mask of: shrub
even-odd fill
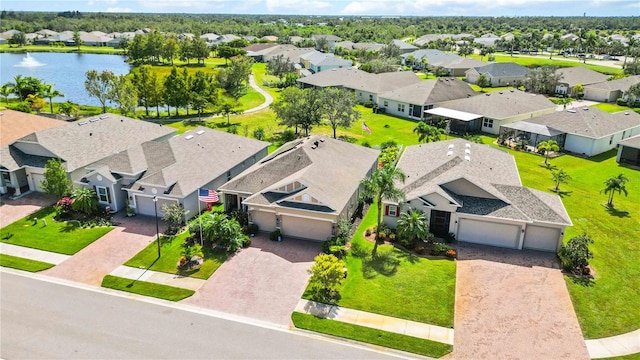
[[[386,232],[382,231],[380,231],[378,235],[378,239],[382,241],[386,240]]]
[[[257,234],[259,231],[259,227],[257,224],[253,223],[247,226],[247,231],[249,235],[253,234]]]
[[[385,124],[384,127],[385,128],[390,128],[390,125],[389,124]]]
[[[57,201],[55,211],[56,209],[56,216],[63,215],[67,215],[72,209],[72,200],[70,197],[66,196]]]
[[[451,232],[444,237],[445,243],[449,244],[450,243],[454,242],[456,239],[455,234]]]
[[[426,254],[427,250],[425,246],[423,245],[419,245],[421,246],[417,246],[415,250],[417,253],[422,255]]]
[[[279,138],[281,142],[287,142],[295,140],[297,136],[293,130],[287,129],[281,133]]]
[[[362,146],[364,147],[371,148],[371,144],[367,141],[366,140],[362,142]]]
[[[313,300],[325,303],[332,303],[339,299],[339,295],[338,288],[344,279],[345,269],[345,263],[333,255],[321,254],[315,258],[315,262],[308,272],[311,276],[310,281],[311,288],[313,295]]]
[[[278,238],[281,237],[281,232],[278,228],[277,230],[271,232],[269,237],[271,241],[278,241]]]
[[[367,228],[365,231],[365,236],[367,236],[367,237],[371,235],[372,233],[372,232],[371,228]]]
[[[616,104],[622,106],[626,106],[627,104],[627,102],[622,98],[617,98],[616,100]]]
[[[170,206],[165,203],[161,207],[164,214],[162,219],[167,222],[168,226],[166,233],[170,235],[176,234],[184,222],[184,208],[176,202],[172,202]]]
[[[444,255],[450,249],[446,244],[442,243],[434,243],[431,248],[430,253],[432,255]]]
[[[574,237],[568,241],[566,245],[561,246],[560,250],[558,251],[558,255],[561,261],[562,266],[565,271],[576,272],[581,275],[588,274],[588,270],[587,267],[589,264],[588,260],[593,258],[593,253],[589,250],[589,245],[594,243],[594,240],[589,237],[585,232],[580,236]]]
[[[350,250],[352,255],[359,258],[363,258],[369,255],[369,253],[367,249],[359,242],[352,242]]]
[[[249,237],[245,237],[243,240],[242,245],[243,248],[247,248],[250,247],[250,246],[252,242],[250,238]]]
[[[333,255],[339,259],[343,258],[346,254],[347,250],[345,245],[333,245],[329,247],[329,254]]]
[[[363,103],[363,106],[366,108],[373,108],[374,105],[372,101],[367,101]]]
[[[452,249],[450,249],[446,251],[445,256],[447,256],[449,258],[455,258],[457,257],[457,253],[456,250]]]
[[[388,236],[388,240],[391,242],[395,242],[396,240],[396,235],[392,233],[393,234],[389,234]]]
[[[401,237],[399,242],[400,244],[401,245],[407,249],[410,250],[414,249],[416,247],[416,243],[414,239],[412,238]]]
[[[261,127],[259,127],[253,131],[253,136],[258,140],[263,140],[263,139],[265,135],[265,130]]]

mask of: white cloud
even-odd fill
[[[134,11],[130,8],[126,7],[110,7],[108,8],[107,8],[106,12],[119,13],[125,13]]]

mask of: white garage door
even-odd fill
[[[281,216],[281,230],[284,237],[293,237],[321,241],[327,240],[332,234],[332,225],[329,221],[315,220],[295,217],[287,216]]]
[[[529,249],[556,252],[560,236],[560,229],[540,226],[536,226],[528,225],[526,229],[523,247]]]
[[[275,213],[266,212],[262,211],[251,211],[251,218],[252,222],[259,226],[259,231],[271,232],[276,229],[276,220]]]
[[[30,175],[32,179],[34,188],[33,189],[34,191],[43,192],[43,189],[41,188],[41,184],[45,179],[44,175],[42,174],[31,173]]]
[[[155,216],[155,209],[153,199],[152,197],[136,196],[136,213],[143,215]],[[177,202],[174,200],[158,199],[157,206],[157,211],[159,217],[163,216],[162,207],[163,204],[167,204],[167,206]]]
[[[459,219],[459,224],[457,240],[467,242],[501,247],[510,248],[517,248],[520,234],[520,226],[515,225],[468,219]]]

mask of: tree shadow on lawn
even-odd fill
[[[609,215],[618,217],[619,218],[629,218],[631,217],[629,212],[627,211],[623,211],[616,209],[613,207],[604,206],[606,207],[606,211],[610,214]]]
[[[590,287],[595,286],[595,280],[590,276],[586,276],[566,275],[570,277],[573,283],[584,287]]]
[[[392,276],[396,274],[400,261],[394,251],[385,251],[380,249],[375,257],[369,256],[362,259],[362,270],[364,278],[369,279],[375,278],[378,274],[386,276]]]
[[[59,232],[69,233],[75,231],[80,228],[80,224],[79,221],[75,220],[69,220],[65,222],[64,226],[60,228]]]
[[[571,195],[573,191],[556,190],[553,188],[549,188],[550,191],[556,194],[561,198],[563,198],[566,196],[571,196]]]

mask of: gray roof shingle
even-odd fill
[[[491,63],[484,66],[472,68],[480,74],[487,74],[493,77],[508,76],[525,76],[530,70],[523,66],[513,63],[506,62],[504,63]]]
[[[467,83],[456,78],[440,78],[436,80],[427,80],[411,85],[379,94],[380,99],[381,98],[399,101],[420,105],[434,104],[447,101],[478,95]]]
[[[640,83],[640,75],[634,75],[636,76],[631,76],[615,80],[601,82],[585,86],[585,89],[589,88],[598,89],[603,89],[612,91],[613,90],[628,91],[629,87],[635,84]]]
[[[555,73],[562,75],[562,80],[560,80],[561,83],[565,83],[572,87],[578,84],[588,85],[605,81],[609,78],[609,76],[592,70],[581,66],[577,66],[573,67],[558,68]]]
[[[551,113],[555,111],[556,105],[545,97],[541,95],[526,93],[519,90],[511,89],[509,90],[492,92],[482,95],[448,102],[444,107],[455,110],[482,115],[489,118],[498,119],[502,119],[524,114],[543,111]]]

